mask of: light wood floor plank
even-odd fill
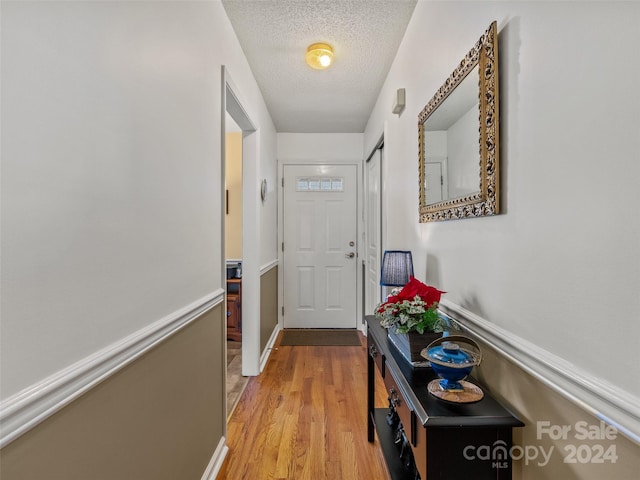
[[[366,339],[362,338],[362,346],[279,346],[278,340],[263,374],[250,380],[228,422],[227,437],[229,452],[219,475],[218,480],[360,480],[388,480],[389,478],[378,442],[367,442],[366,391]],[[378,377],[376,405],[385,406],[387,402],[383,383]]]

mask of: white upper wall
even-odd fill
[[[317,134],[299,133],[277,133],[277,150],[278,158],[282,161],[300,160],[298,161],[321,160],[326,161],[355,160],[360,162],[363,158],[363,134],[355,133],[321,133]]]
[[[258,211],[260,227],[260,268],[271,265],[278,260],[278,188],[278,177],[277,136],[269,116],[269,128],[262,127],[259,137],[261,148],[258,184],[254,186],[256,192],[260,191],[262,179],[267,179],[267,188],[265,200],[261,202]],[[268,115],[265,106],[264,115]]]
[[[637,352],[640,333],[640,217],[635,210],[640,203],[640,133],[640,63],[636,62],[640,33],[640,2],[449,2],[419,2],[365,132],[365,152],[374,146],[385,123],[384,194],[384,248],[412,249],[417,276],[447,291],[445,298],[530,341],[640,398],[640,363],[629,359]],[[501,94],[501,172],[502,214],[496,217],[418,224],[417,115],[493,20],[498,21]],[[406,87],[407,107],[400,117],[391,114],[390,106],[395,90]],[[610,361],[600,360],[605,351]],[[611,368],[612,362],[625,368]]]
[[[277,178],[275,130],[261,95],[220,2],[2,2],[2,345],[2,395],[3,399],[222,288],[221,241],[221,65],[227,65],[246,110],[261,132],[257,155],[261,175]],[[276,238],[263,244],[263,258],[277,259]],[[264,229],[276,232],[276,206],[260,214],[270,216]]]

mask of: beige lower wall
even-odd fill
[[[264,351],[272,334],[278,323],[278,266],[270,269],[261,276],[260,289],[260,350]]]
[[[640,446],[620,434],[614,439],[583,440],[575,437],[581,435],[580,428],[600,429],[600,421],[505,358],[485,344],[481,345],[483,353],[483,362],[475,374],[479,381],[516,414],[527,425],[523,428],[514,429],[514,444],[529,450],[531,457],[536,452],[538,457],[527,462],[526,458],[514,462],[513,480],[603,480],[628,480],[637,479],[640,471]],[[552,439],[549,433],[542,433],[541,438],[537,438],[538,422],[548,422],[549,428],[568,428],[566,438]],[[595,463],[591,461],[599,450],[598,444],[606,451],[615,452],[617,459],[613,462]],[[570,456],[578,448],[585,463],[580,463],[578,455]],[[542,449],[550,459],[546,466],[542,454]],[[565,463],[565,459],[575,459],[577,463]]]
[[[3,480],[199,480],[224,434],[225,416],[223,342],[223,307],[216,306],[146,354],[8,445],[1,451],[0,476]]]

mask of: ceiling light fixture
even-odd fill
[[[306,61],[311,68],[318,69],[325,69],[331,65],[333,56],[333,49],[330,45],[323,43],[315,43],[308,47],[306,55]]]

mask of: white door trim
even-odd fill
[[[369,184],[368,180],[369,164],[377,156],[378,167],[377,169],[378,183],[377,220],[378,224],[376,230],[377,249],[376,270],[379,270],[382,258],[382,176],[384,156],[384,136],[382,136],[369,155],[366,159],[363,171],[363,222],[364,226],[363,231],[363,252],[361,260],[363,280],[362,289],[364,314],[371,314],[367,300],[368,279],[369,265],[369,246],[370,242],[369,233],[370,229],[368,222],[370,217],[369,212]],[[381,290],[378,285],[375,304],[380,300]],[[364,323],[364,317],[361,322]]]

